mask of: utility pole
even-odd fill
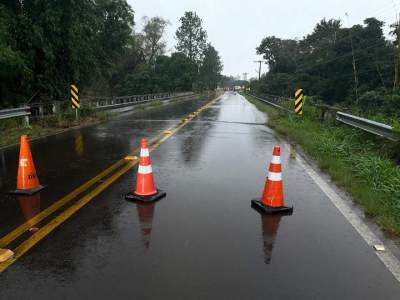
[[[395,12],[396,19],[396,23],[390,27],[394,26],[393,34],[395,34],[396,38],[397,48],[394,52],[394,71],[393,94],[399,87],[399,78],[400,58],[400,23],[399,19],[400,13],[398,13],[397,7],[396,3],[392,0],[393,7]]]
[[[400,13],[398,17],[397,12],[396,14],[396,20],[394,32],[396,36],[397,50],[395,54],[395,75],[393,88],[393,92],[395,92],[399,87],[399,81],[400,57],[400,23],[399,19]]]
[[[256,60],[258,61],[254,61],[254,63],[259,63],[258,78],[259,81],[261,77],[261,65],[263,61],[264,60]]]
[[[351,43],[352,55],[352,61],[354,78],[355,90],[356,100],[356,104],[358,104],[358,81],[356,65],[355,59],[353,42],[352,35],[352,29],[350,28],[349,19],[348,13],[346,11],[345,15],[346,15],[349,27],[350,39]]]
[[[243,80],[246,81],[247,81],[247,77],[248,73],[244,72],[246,73],[243,73]]]

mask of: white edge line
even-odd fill
[[[370,247],[373,249],[373,245],[378,244],[383,244],[383,243],[351,208],[346,201],[341,198],[325,181],[318,173],[314,171],[308,163],[297,154],[296,159],[301,166],[305,169],[307,173],[343,215],[347,220],[356,230]],[[385,252],[375,252],[375,253],[397,280],[400,283],[400,263],[396,256],[386,247]],[[286,142],[285,146],[289,151],[289,146]]]

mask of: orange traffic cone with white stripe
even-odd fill
[[[141,146],[139,163],[136,181],[136,187],[134,191],[125,195],[125,199],[134,201],[149,202],[153,202],[167,195],[165,192],[158,189],[156,189],[152,170],[147,139],[141,139]]]
[[[252,206],[265,213],[270,214],[276,213],[287,214],[291,214],[293,211],[293,207],[284,206],[283,186],[282,179],[282,169],[280,155],[280,146],[275,146],[273,151],[273,155],[271,163],[270,162],[268,177],[267,177],[264,189],[261,199],[252,200]]]
[[[44,186],[40,185],[39,180],[37,176],[35,166],[32,157],[28,138],[25,134],[20,137],[20,149],[18,170],[17,181],[17,189],[10,193],[17,194],[28,195],[32,195],[38,192],[44,188]]]

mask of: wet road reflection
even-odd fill
[[[79,132],[75,137],[75,151],[78,157],[82,157],[84,153],[84,150],[83,137],[81,132]]]
[[[151,137],[179,122],[180,118],[195,110],[209,100],[205,98],[198,100],[183,101],[150,109],[142,109],[121,115],[110,121],[93,126],[73,129],[64,133],[32,141],[30,145],[37,173],[41,183],[45,184],[47,188],[41,192],[41,208],[45,209],[64,196],[111,165],[116,161],[129,154],[136,149],[142,137]],[[2,206],[0,213],[0,235],[4,235],[20,225],[23,219],[20,213],[19,203],[15,197],[8,195],[9,191],[15,189],[16,183],[19,149],[18,145],[0,150],[0,202]],[[163,120],[159,122],[148,122],[148,120]]]
[[[35,223],[34,223],[30,220],[35,216],[41,211],[41,207],[40,203],[41,201],[40,197],[40,193],[37,193],[37,194],[29,196],[25,195],[17,195],[16,197],[21,209],[23,216],[29,227],[29,232],[34,232],[38,230],[38,228]]]
[[[274,246],[274,243],[278,232],[279,226],[282,216],[280,215],[269,215],[261,214],[262,235],[263,241],[264,260],[265,264],[270,264],[272,259],[272,254]]]
[[[221,100],[205,111],[175,134],[151,154],[152,166],[157,186],[168,192],[168,197],[152,204],[131,203],[123,199],[123,195],[132,188],[133,170],[120,178],[33,248],[0,276],[0,284],[6,288],[0,290],[1,299],[203,299],[399,299],[400,286],[371,249],[335,207],[286,149],[282,146],[282,162],[286,203],[297,207],[292,216],[271,216],[261,215],[250,207],[250,200],[261,192],[260,187],[265,183],[266,167],[271,157],[272,148],[280,142],[269,127],[253,124],[265,122],[265,116],[242,97],[228,92]],[[85,172],[90,172],[138,145],[140,138],[166,128],[170,122],[149,122],[145,120],[178,119],[173,109],[164,108],[152,113],[148,112],[82,131],[83,153],[79,158],[75,146],[76,132],[58,138],[65,146],[54,145],[52,139],[45,143],[48,149],[63,150],[60,165],[51,156],[50,161],[55,164],[42,180],[48,184],[55,169],[65,164],[55,182],[66,182],[67,187]],[[0,226],[7,225],[7,216],[23,218],[38,207],[43,208],[50,189],[54,193],[54,187],[50,186],[40,196],[41,203],[24,209],[12,198],[2,202],[4,211],[0,213]]]
[[[141,233],[143,244],[146,249],[150,248],[151,235],[152,231],[152,226],[156,203],[143,203],[137,202],[136,205],[139,220]]]

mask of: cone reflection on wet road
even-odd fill
[[[261,214],[262,230],[263,243],[264,259],[265,264],[270,264],[270,263],[272,259],[272,253],[276,236],[277,234],[280,222],[282,216],[280,215],[267,215]]]
[[[137,202],[136,205],[139,219],[140,227],[143,243],[146,249],[149,249],[150,245],[153,217],[154,217],[155,203],[145,203]]]
[[[31,223],[30,220],[37,215],[41,211],[40,206],[41,203],[40,194],[30,195],[18,195],[17,198],[18,201],[25,220],[28,224],[30,232],[31,231],[36,231],[37,229],[34,222]]]

